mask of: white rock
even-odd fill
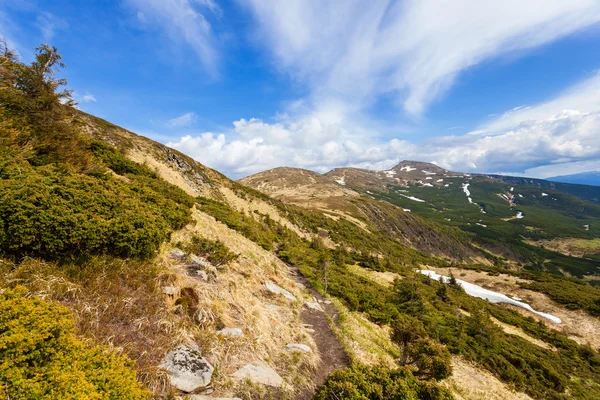
[[[242,337],[243,335],[243,331],[239,328],[225,328],[218,331],[217,334],[224,337]]]
[[[292,301],[297,301],[296,297],[288,291],[280,287],[269,281],[265,281],[265,286],[269,292],[282,295],[288,299]]]
[[[232,375],[233,378],[242,379],[248,379],[253,382],[275,387],[283,387],[283,380],[277,373],[277,372],[267,365],[257,365],[247,364],[239,370]]]
[[[305,302],[305,306],[311,309],[323,312],[324,310],[318,302]]]
[[[199,388],[208,386],[211,381],[214,369],[201,355],[198,345],[180,345],[174,350],[167,354],[161,366],[168,371],[171,385],[184,392],[191,392]]]
[[[163,293],[170,296],[176,296],[179,292],[178,288],[176,287],[164,287],[163,289]]]
[[[308,352],[308,353],[312,352],[312,350],[309,346],[302,344],[297,344],[293,343],[295,344],[290,344],[286,345],[286,350],[290,352]]]

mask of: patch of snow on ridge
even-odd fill
[[[421,171],[427,175],[436,175],[436,173],[435,172],[425,171],[427,170],[423,170]]]
[[[403,211],[406,212],[412,212],[410,211],[412,210],[408,209],[403,208]]]
[[[423,186],[428,187],[433,187],[433,185],[429,183],[424,183]]]
[[[345,185],[344,186],[346,185],[345,180],[346,179],[342,178],[334,181],[341,185]]]
[[[544,197],[549,196],[547,195],[549,194],[545,193],[540,194],[543,196],[541,197]]]
[[[409,172],[416,170],[417,169],[412,167],[407,165],[408,166],[404,166],[400,168],[400,171],[404,171]]]
[[[386,170],[388,171],[383,171],[385,175],[386,174],[388,178],[393,178],[395,174],[396,176],[396,171],[392,170]]]
[[[529,304],[512,299],[505,295],[497,292],[492,291],[459,279],[456,279],[457,283],[464,289],[466,293],[474,297],[485,299],[493,303],[504,303],[513,305],[525,309],[538,315],[554,323],[562,323],[561,319],[550,314],[540,312],[533,309]],[[445,283],[449,282],[450,278],[436,273],[435,271],[427,270],[418,270],[416,271],[438,281]]]
[[[473,202],[470,196],[470,190],[469,192],[468,188],[470,184],[468,183],[463,183],[462,186],[462,188],[468,199],[469,203],[473,203]]]
[[[510,192],[513,192],[514,191],[514,187],[510,187]]]
[[[437,180],[435,181],[437,182],[443,182],[443,179],[439,179]]]
[[[479,223],[474,223],[479,226],[486,227],[487,229],[487,225]]]
[[[424,202],[426,201],[412,196],[409,196],[401,194],[400,195],[414,201],[419,202]]]
[[[517,219],[521,219],[525,217],[524,216],[523,213],[519,211],[516,216]]]
[[[519,197],[522,198],[523,198],[523,195],[522,194],[518,194]]]

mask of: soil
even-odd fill
[[[327,304],[325,299],[319,292],[312,288],[305,277],[299,272],[297,268],[290,267],[291,273],[296,279],[296,281],[304,285],[318,302],[325,312],[311,309],[304,307],[301,313],[302,322],[315,331],[311,334],[317,346],[321,360],[314,378],[314,387],[319,387],[334,370],[349,366],[350,360],[343,348],[337,336],[331,327],[329,318],[335,323],[339,317],[339,313],[333,304]],[[309,400],[314,393],[314,390],[307,390],[298,396],[297,400]]]

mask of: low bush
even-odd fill
[[[132,362],[106,348],[88,346],[74,335],[73,321],[68,309],[58,304],[27,297],[26,288],[18,287],[0,294],[0,399],[23,400],[36,399],[43,400],[66,399],[126,399],[130,400],[145,399],[150,396],[136,380]]]
[[[219,267],[227,264],[237,259],[239,255],[230,251],[228,247],[219,240],[212,240],[198,236],[195,236],[191,238],[190,242],[185,244],[179,242],[178,246],[188,252],[207,259],[212,264],[216,267]]]

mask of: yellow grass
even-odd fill
[[[457,400],[533,400],[528,395],[514,391],[507,385],[499,380],[490,373],[480,369],[455,355],[452,360],[453,373],[451,377],[441,382],[441,384],[452,391]]]
[[[394,280],[403,278],[399,274],[391,272],[382,272],[374,271],[370,269],[361,267],[358,265],[347,265],[347,269],[352,273],[359,276],[363,277],[373,282],[383,286],[391,286],[394,282]]]

